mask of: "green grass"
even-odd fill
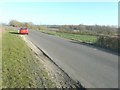
[[[2,87],[5,88],[36,88],[53,87],[55,86],[53,82],[49,79],[48,73],[43,69],[43,65],[37,59],[34,55],[32,51],[27,46],[23,40],[17,34],[13,34],[9,33],[11,30],[9,30],[3,34],[2,45],[2,76]],[[14,33],[15,31],[12,30]]]
[[[46,33],[52,35],[58,36],[68,39],[75,40],[83,42],[88,42],[95,43],[97,40],[97,36],[83,35],[75,34],[65,33],[57,32],[53,31],[41,30],[41,32]]]
[[[0,27],[1,32],[0,33],[0,89],[2,89],[2,28]]]

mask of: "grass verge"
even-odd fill
[[[54,87],[55,87],[55,85],[49,78],[48,73],[44,70],[44,66],[39,62],[39,65],[38,63],[39,59],[38,61],[36,57],[35,57],[33,52],[32,52],[30,48],[28,48],[24,41],[19,37],[19,34],[13,34],[9,33],[10,31],[14,32],[16,31],[11,30],[7,30],[5,31],[7,32],[3,33],[2,44],[2,76],[2,87],[5,88],[42,88],[49,87],[47,88]]]

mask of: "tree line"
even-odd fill
[[[17,27],[25,27],[31,29],[40,30],[44,29],[45,31],[47,28],[41,25],[36,25],[31,22],[20,22],[16,20],[11,20],[8,25],[10,26]]]
[[[85,25],[79,24],[81,25],[57,25],[47,26],[50,28],[55,28],[59,30],[59,32],[76,33],[74,34],[82,34],[97,35],[117,35],[118,30],[117,27],[113,26],[98,25]]]
[[[100,25],[82,25],[84,24],[76,25],[35,25],[31,22],[20,22],[16,20],[11,20],[9,23],[10,26],[17,27],[26,27],[32,29],[43,30],[41,29],[46,30],[50,29],[49,30],[53,29],[53,28],[58,30],[60,32],[69,33],[82,34],[97,35],[117,35],[118,33],[118,28],[114,26],[110,26]]]

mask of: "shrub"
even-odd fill
[[[120,49],[119,45],[120,43],[120,38],[117,36],[112,37],[108,36],[99,36],[98,40],[97,40],[96,44],[104,48],[106,48],[110,49],[114,51],[119,51]]]

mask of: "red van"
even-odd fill
[[[28,34],[28,29],[26,28],[20,28],[20,29],[19,33],[22,34]]]

